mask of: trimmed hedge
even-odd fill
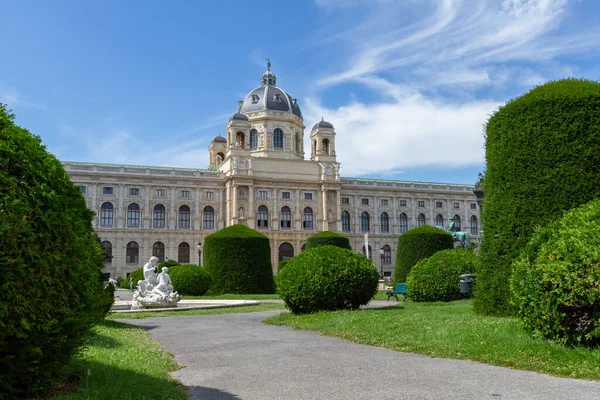
[[[394,282],[406,282],[406,279],[412,267],[421,260],[429,257],[439,251],[454,248],[453,239],[451,234],[433,226],[423,225],[423,226],[412,229],[399,236],[398,241]]]
[[[469,250],[465,250],[460,248],[439,251],[430,257],[419,261],[411,270],[406,280],[406,287],[409,298],[416,302],[451,301],[469,297],[469,294],[460,293],[460,275],[470,273],[476,273],[477,263],[477,257],[475,253]]]
[[[511,314],[509,303],[509,283],[511,272],[511,264],[532,236],[536,226],[542,226],[559,217],[566,211],[595,199],[600,195],[600,142],[597,135],[600,130],[600,83],[591,81],[575,79],[565,79],[536,87],[526,94],[509,102],[498,110],[488,121],[486,131],[486,170],[484,188],[485,192],[482,215],[485,226],[485,232],[480,250],[482,265],[475,294],[474,308],[479,313],[495,315]]]
[[[512,274],[510,283],[511,300],[526,328],[538,336],[562,343],[596,345],[600,343],[600,200],[596,200],[588,204],[570,211],[562,218],[535,232],[532,238],[512,266]]]
[[[99,276],[103,265],[103,252],[92,226],[94,213],[88,209],[79,188],[72,184],[61,163],[44,148],[39,137],[14,124],[14,116],[7,111],[6,106],[0,104],[0,273],[1,277],[0,308],[0,397],[12,398],[23,397],[31,398],[40,396],[54,384],[73,356],[80,351],[95,324],[103,319],[114,298],[109,298],[111,290],[105,292]]]
[[[137,287],[138,280],[139,281],[144,279],[143,272],[143,268],[139,268],[131,272],[130,275],[134,277],[134,286]],[[129,278],[123,278],[120,284],[120,288],[128,289],[130,288],[129,283]]]
[[[338,233],[330,231],[324,231],[313,235],[307,238],[306,243],[306,250],[317,247],[322,246],[330,245],[335,246],[342,248],[351,250],[350,242],[347,237]]]
[[[212,278],[211,293],[218,294],[232,293],[243,294],[271,294],[275,292],[271,259],[271,250],[269,240],[266,236],[241,224],[236,224],[209,235],[205,238],[204,253],[205,268]]]
[[[362,305],[366,305],[376,293],[379,275],[371,262],[366,256],[335,246],[322,246],[306,250],[290,260],[278,276],[278,287],[280,296],[291,311],[297,314],[314,312],[324,310],[357,309]]]
[[[191,264],[183,264],[169,267],[168,273],[171,279],[175,291],[182,295],[197,296],[202,296],[207,292],[211,284],[211,278],[208,272],[203,268],[197,265]]]
[[[286,259],[279,261],[278,268],[278,273],[281,272],[281,271],[289,261],[292,258],[287,258],[289,259]]]

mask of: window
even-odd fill
[[[139,253],[139,246],[137,242],[133,241],[132,241],[127,244],[126,249],[126,263],[138,263]]]
[[[388,199],[381,199],[380,201],[380,205],[383,206],[388,206]]]
[[[205,206],[203,210],[203,228],[206,229],[214,229],[215,225],[215,218],[214,211],[213,207],[209,206]]]
[[[103,194],[106,195],[113,195],[114,192],[113,187],[103,187]]]
[[[155,196],[158,197],[164,197],[166,193],[165,189],[155,189]]]
[[[298,132],[296,132],[295,135],[295,151],[299,153],[301,152],[301,141],[300,136]]]
[[[368,198],[365,198],[361,199],[361,204],[363,205],[367,205],[369,204],[369,200]]]
[[[369,232],[370,230],[370,223],[369,214],[365,211],[364,210],[361,214],[360,220],[361,232]]]
[[[179,207],[179,212],[178,225],[180,229],[189,229],[190,227],[191,220],[190,215],[190,207],[186,205],[183,205]]]
[[[470,208],[474,210],[477,209],[477,204],[475,203],[470,203]]]
[[[383,264],[391,264],[391,249],[389,245],[385,245],[381,248],[383,249],[383,253],[382,258]]]
[[[443,227],[444,225],[443,216],[441,214],[437,214],[435,220],[435,225]]]
[[[140,223],[140,209],[139,205],[135,203],[131,203],[128,207],[127,212],[127,226],[130,227],[139,227]]]
[[[460,203],[458,202],[454,202],[453,205],[455,209],[459,209],[460,207]]]
[[[455,215],[453,218],[455,225],[455,230],[457,231],[461,231],[461,220],[459,215]]]
[[[417,226],[422,226],[426,224],[426,219],[425,215],[421,213],[421,214],[418,215],[417,220]]]
[[[307,230],[312,229],[313,229],[313,212],[311,208],[310,207],[306,207],[303,211],[303,229]]]
[[[85,186],[79,186],[79,188],[82,194],[86,194],[87,191],[87,187]]]
[[[250,132],[250,148],[253,149],[257,149],[258,147],[258,134],[256,129],[252,129]]]
[[[158,204],[154,206],[153,211],[153,227],[164,228],[165,226],[166,218],[166,214],[164,205],[160,204]]]
[[[341,200],[341,204],[343,204],[348,205],[349,203],[349,198],[347,197],[342,197]]]
[[[425,201],[421,200],[419,201],[418,202],[418,207],[425,207]]]
[[[259,96],[255,94],[253,94],[252,97],[252,103],[254,104],[258,103],[259,100]]]
[[[277,128],[274,130],[273,139],[273,148],[278,149],[283,149],[284,145],[283,144],[283,133],[281,129]]]
[[[436,201],[435,204],[436,208],[441,208],[443,207],[443,203],[440,201]]]
[[[102,240],[101,245],[104,255],[104,260],[102,260],[106,263],[111,263],[112,261],[112,243],[108,241],[103,241]]]
[[[153,246],[152,252],[152,256],[154,256],[158,258],[158,262],[160,263],[164,261],[165,261],[165,247],[164,243],[160,242],[155,242]]]
[[[190,263],[190,246],[187,242],[183,242],[179,244],[178,249],[178,262],[181,264],[186,264]]]
[[[274,94],[274,99],[273,97],[274,102],[279,103],[283,102],[282,101],[281,97],[279,93],[275,93],[277,94]]]
[[[257,227],[260,228],[268,228],[268,208],[263,205],[258,208],[257,219]]]
[[[291,196],[290,192],[283,192],[281,193],[282,195],[282,199],[290,199],[291,197]]]
[[[401,213],[399,217],[399,233],[403,233],[407,232],[408,228],[408,222],[407,215],[403,213]]]
[[[322,150],[325,154],[329,155],[330,153],[330,143],[328,139],[326,138],[322,140]]]
[[[387,213],[383,212],[380,216],[380,228],[382,233],[388,233],[389,231],[389,217]]]
[[[290,243],[284,242],[279,247],[279,253],[278,257],[279,261],[280,261],[291,258],[294,256],[294,249],[292,245]]]
[[[129,188],[129,195],[132,196],[139,196],[139,188]]]
[[[261,190],[257,193],[259,194],[259,198],[267,198],[268,196],[268,191],[265,191]]]
[[[180,195],[183,198],[189,198],[190,196],[190,191],[188,190],[181,190]]]
[[[205,198],[208,199],[213,199],[214,197],[214,192],[210,191],[206,191],[208,192],[205,192]]]
[[[471,216],[470,220],[471,234],[474,235],[478,235],[478,226],[477,219],[475,216]]]
[[[304,199],[307,200],[312,200],[313,198],[313,194],[311,193],[304,193]]]
[[[399,200],[399,206],[404,207],[408,206],[407,205],[407,201],[405,200]]]
[[[291,211],[289,207],[285,206],[281,209],[280,221],[280,225],[282,229],[291,229]]]
[[[345,232],[350,232],[350,216],[349,212],[345,211],[343,211],[342,214],[342,230]]]
[[[106,202],[102,204],[100,214],[100,225],[103,226],[112,226],[113,224],[113,218],[114,212],[113,214],[114,209],[112,203],[108,202]]]

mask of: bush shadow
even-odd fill
[[[241,397],[218,389],[199,386],[188,386],[189,400],[236,400],[241,399]]]

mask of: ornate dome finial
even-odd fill
[[[267,70],[270,71],[271,63],[269,58],[266,58],[266,60]]]
[[[262,76],[261,81],[261,85],[262,87],[269,86],[276,86],[276,76],[272,73],[270,69],[271,65],[270,59],[266,57],[267,66],[267,70]]]

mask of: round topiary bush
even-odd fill
[[[317,247],[322,246],[331,245],[351,250],[349,239],[345,236],[335,232],[329,231],[324,231],[313,235],[307,238],[306,243],[306,250]]]
[[[182,295],[197,296],[202,296],[207,292],[211,284],[211,278],[208,272],[203,268],[193,264],[184,264],[182,265],[177,265],[169,268],[168,273],[171,279],[175,291]]]
[[[526,94],[509,102],[498,110],[488,121],[486,129],[486,168],[482,217],[485,222],[485,232],[480,250],[482,265],[478,278],[474,307],[477,312],[486,314],[503,315],[510,313],[509,300],[509,283],[511,272],[511,264],[532,236],[535,226],[543,226],[562,215],[565,211],[595,199],[600,195],[600,143],[598,136],[600,113],[600,83],[585,80],[567,79],[536,87]]]
[[[47,152],[40,139],[13,123],[14,116],[9,114],[5,106],[0,103],[0,268],[1,272],[0,311],[0,397],[12,398],[21,397],[33,398],[39,396],[52,385],[71,359],[82,347],[94,324],[104,317],[109,302],[99,278],[103,265],[103,252],[91,225],[94,215],[87,207],[78,187],[74,186],[59,161]]]
[[[560,220],[554,221],[545,227],[536,231],[530,241],[513,264],[510,284],[511,300],[526,328],[538,336],[567,344],[600,345],[600,199],[590,203],[566,213]]]
[[[278,273],[281,272],[281,271],[285,266],[292,258],[287,258],[289,259],[280,260],[278,266]]]
[[[123,278],[120,283],[120,288],[128,289],[130,288],[129,283],[129,279],[132,275],[134,279],[134,286],[137,286],[138,281],[142,280],[144,279],[143,272],[143,268],[140,268],[135,270],[130,273],[130,276],[126,278]]]
[[[266,236],[241,224],[237,224],[226,228],[205,237],[204,254],[205,266],[212,279],[211,292],[215,294],[235,293],[240,294],[271,294],[275,292],[271,260],[271,252],[269,240]]]
[[[340,248],[336,246],[323,246],[307,250],[292,258],[278,276],[278,287],[280,296],[285,302],[287,307],[294,313],[309,313],[323,310],[356,309],[370,301],[376,292],[379,276],[371,261],[363,255],[354,253],[350,250]]]
[[[469,294],[460,293],[460,275],[470,273],[476,273],[477,255],[471,251],[457,248],[439,251],[430,257],[419,261],[411,270],[406,280],[406,287],[409,298],[416,302],[450,301],[468,297]]]
[[[454,248],[452,235],[451,234],[433,226],[423,225],[423,226],[412,229],[399,236],[398,241],[394,282],[406,282],[406,279],[412,267],[421,260],[429,257],[439,251]]]

